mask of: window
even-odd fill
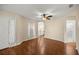
[[[74,20],[67,20],[66,23],[66,27],[65,31],[66,29],[65,34],[65,41],[68,42],[75,42],[76,36],[76,21]]]
[[[44,22],[38,22],[38,36],[43,35],[44,35]]]
[[[28,38],[30,39],[37,36],[36,35],[35,23],[29,22],[28,25]]]
[[[9,42],[10,46],[16,42],[16,21],[15,17],[10,17],[9,24]]]

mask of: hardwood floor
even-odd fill
[[[68,42],[70,43],[66,43],[66,54],[69,55],[77,55],[78,53],[78,51],[76,49],[76,43],[74,42]]]
[[[26,41],[19,45],[11,48],[7,48],[2,50],[0,50],[0,54],[3,55],[64,55],[65,53],[65,49],[64,51],[65,47],[65,44],[63,42],[50,39],[46,38],[42,39],[44,40],[40,39],[34,38],[36,39],[33,39]]]

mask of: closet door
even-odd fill
[[[8,47],[8,26],[9,18],[8,17],[0,16],[0,49],[2,49]]]

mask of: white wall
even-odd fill
[[[7,47],[8,47],[8,24],[9,18],[4,16],[5,17],[1,16],[0,17],[0,49]]]
[[[24,41],[25,39],[25,34],[24,30],[25,26],[24,28],[25,19],[23,17],[17,16],[16,19],[17,19],[16,22],[16,40],[17,38],[16,43],[20,43]]]

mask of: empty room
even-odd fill
[[[0,4],[0,55],[79,55],[79,5],[77,4]]]

